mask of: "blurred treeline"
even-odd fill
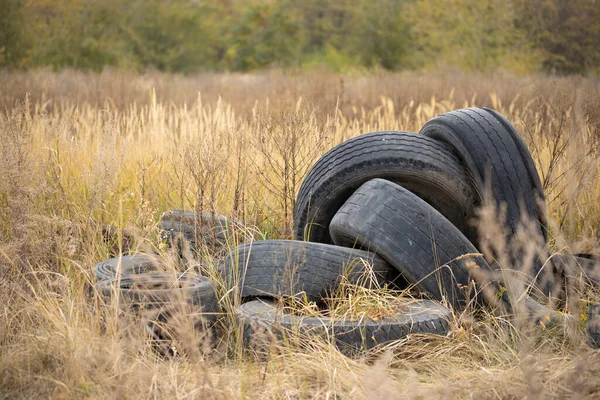
[[[0,66],[15,68],[51,66],[57,69],[68,67],[86,70],[99,70],[108,65],[133,69],[153,68],[171,72],[217,71],[222,70],[248,71],[269,67],[306,67],[323,65],[336,71],[352,68],[368,68],[378,66],[390,70],[455,68],[467,71],[501,69],[522,73],[545,71],[560,73],[597,73],[600,69],[600,0],[262,0],[0,0]]]

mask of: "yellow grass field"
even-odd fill
[[[564,253],[596,250],[600,233],[600,82],[597,78],[461,74],[457,72],[431,74],[353,73],[343,76],[322,72],[284,72],[275,70],[257,74],[206,74],[183,76],[108,70],[100,74],[43,71],[0,73],[0,398],[278,398],[376,399],[381,398],[583,398],[600,396],[600,354],[587,347],[582,316],[589,302],[600,302],[600,296],[590,288],[574,291],[562,310],[574,317],[561,331],[546,331],[519,324],[510,326],[504,318],[469,310],[454,315],[449,337],[414,336],[356,358],[346,357],[324,340],[310,340],[308,346],[280,345],[265,360],[243,353],[233,317],[222,317],[217,347],[166,359],[153,352],[134,321],[90,294],[93,265],[116,254],[157,251],[171,258],[155,229],[161,213],[171,209],[214,211],[244,222],[238,239],[290,238],[296,193],[308,169],[325,151],[346,139],[379,129],[417,132],[427,120],[446,111],[469,106],[490,106],[505,115],[523,136],[539,169],[552,219],[549,252]],[[208,252],[188,261],[191,270],[201,265],[213,270],[224,254]],[[116,232],[107,242],[103,226],[116,225]]]

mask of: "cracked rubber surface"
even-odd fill
[[[442,144],[433,139],[412,133],[393,131],[385,131],[366,134],[350,139],[332,148],[315,163],[301,185],[296,202],[294,224],[295,238],[299,240],[305,239],[313,242],[332,243],[328,230],[329,223],[337,211],[359,186],[371,179],[380,178],[392,181],[406,188],[419,196],[448,218],[453,223],[469,238],[476,239],[476,230],[470,225],[475,206],[479,201],[471,183],[469,175],[459,159]]]
[[[254,300],[243,304],[236,309],[236,313],[243,325],[243,334],[245,345],[254,348],[261,347],[268,343],[273,336],[279,338],[287,333],[294,332],[305,334],[323,335],[333,340],[340,350],[345,351],[366,350],[384,343],[402,339],[411,334],[427,334],[446,335],[449,330],[448,321],[451,315],[450,311],[436,302],[424,300],[420,301],[415,301],[402,307],[402,313],[394,317],[384,318],[376,320],[366,319],[355,321],[340,319],[297,316],[285,312],[272,302],[261,300]]]
[[[547,229],[544,196],[540,179],[532,159],[524,143],[512,125],[498,113],[490,109],[476,108],[469,108],[452,111],[434,118],[427,122],[420,131],[422,135],[435,139],[449,146],[467,167],[473,177],[481,198],[485,192],[486,187],[490,187],[493,200],[497,204],[506,206],[505,230],[507,234],[507,244],[518,228],[524,216],[536,222],[536,231],[544,244],[547,238]],[[542,270],[541,260],[536,260],[533,267],[533,275],[537,277],[537,283],[546,294],[552,292],[552,277],[550,271],[546,269]],[[511,261],[515,269],[522,269],[520,252],[516,252]],[[485,254],[489,261],[494,258],[494,254]],[[479,241],[473,242],[479,246]]]
[[[376,253],[398,269],[404,278],[436,300],[447,299],[452,306],[458,309],[463,308],[468,300],[461,286],[467,286],[469,282],[469,266],[486,270],[491,269],[482,256],[464,256],[468,254],[478,254],[477,248],[447,219],[423,200],[403,187],[382,179],[374,179],[362,185],[346,202],[335,215],[330,224],[330,232],[335,243],[347,247],[360,246]]]
[[[344,273],[352,283],[365,283],[363,274],[368,271],[364,262],[365,260],[371,268],[379,285],[394,282],[398,285],[403,285],[399,280],[399,275],[396,269],[374,253],[332,245],[317,243],[287,240],[267,240],[242,244],[231,251],[221,267],[221,272],[229,288],[238,287],[242,298],[266,296],[272,297],[295,296],[303,292],[310,301],[318,300],[335,290]]]

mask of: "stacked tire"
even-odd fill
[[[545,249],[548,232],[543,188],[531,156],[514,127],[496,111],[484,108],[467,108],[446,113],[427,122],[419,133],[391,131],[369,133],[343,142],[324,154],[311,168],[299,189],[294,218],[294,240],[267,240],[244,243],[232,249],[219,267],[228,304],[233,304],[245,344],[252,348],[286,336],[290,331],[327,336],[342,350],[364,350],[415,334],[447,335],[452,313],[470,306],[501,308],[510,313],[516,313],[515,293],[506,292],[503,271],[513,269],[526,278],[524,283],[538,299],[557,295],[562,288],[560,282],[584,278],[596,285],[600,279],[591,272],[597,261],[560,254],[548,259]],[[212,321],[220,308],[212,281],[200,276],[182,275],[176,278],[177,286],[143,256],[101,263],[96,268],[100,292],[108,296],[116,294],[135,303],[142,296],[156,303],[164,302],[166,292],[185,287],[187,299]],[[410,288],[418,299],[407,303],[385,318],[339,318],[328,316],[302,316],[279,303],[281,299],[300,298],[322,306],[329,295],[335,292],[343,281],[353,285],[405,289]],[[222,246],[227,240],[225,218],[175,211],[162,216],[162,236],[173,246],[178,236],[196,246],[209,240]],[[530,297],[525,296],[524,308],[533,321],[560,322],[560,315]],[[490,237],[476,225],[484,206],[497,210],[494,228],[502,237]],[[503,242],[505,247],[490,245],[490,241]],[[528,246],[517,246],[524,236]]]
[[[220,312],[220,308],[216,294],[216,288],[212,280],[202,275],[189,272],[180,273],[168,268],[158,256],[147,254],[135,254],[137,255],[113,258],[97,264],[94,269],[96,278],[95,292],[109,302],[129,311],[127,315],[134,315],[140,320],[154,348],[164,356],[172,356],[179,352],[175,343],[180,343],[181,329],[185,326],[187,339],[183,345],[189,345],[190,337],[200,338],[196,349],[203,347],[209,342],[214,343],[213,327]],[[190,334],[193,329],[194,335]]]
[[[343,142],[322,156],[309,171],[300,188],[296,204],[294,224],[295,241],[273,241],[242,245],[230,253],[224,265],[230,287],[236,288],[243,304],[238,310],[244,325],[244,336],[247,342],[264,330],[281,332],[295,325],[301,330],[314,331],[314,326],[337,328],[336,343],[364,348],[402,338],[412,333],[447,333],[450,309],[459,311],[472,304],[501,306],[514,311],[515,305],[502,290],[503,282],[495,277],[497,254],[480,245],[484,241],[475,225],[479,208],[488,202],[506,208],[505,218],[501,222],[506,242],[510,243],[521,227],[522,217],[533,219],[538,242],[545,243],[547,232],[543,191],[532,159],[524,143],[510,123],[498,113],[490,109],[470,108],[441,115],[427,122],[419,134],[391,131],[369,133]],[[269,300],[302,293],[310,299],[316,299],[334,288],[345,264],[349,262],[349,250],[354,252],[352,256],[370,258],[384,281],[396,273],[395,282],[407,282],[428,299],[409,311],[426,317],[423,323],[411,324],[400,329],[390,329],[389,321],[364,320],[358,323],[286,315]],[[543,252],[539,251],[533,262],[532,282],[542,293],[552,294],[551,274],[542,269]],[[553,314],[550,310],[530,299],[526,299],[526,310],[532,316]],[[527,261],[522,251],[511,254],[509,267],[521,271]],[[345,329],[350,329],[354,335],[347,336]],[[503,293],[498,303],[496,293]],[[389,273],[382,272],[386,263]]]

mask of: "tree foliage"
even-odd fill
[[[24,5],[22,0],[3,0],[4,4],[0,8],[0,65],[13,66],[18,66],[27,63],[27,50],[28,46],[26,42],[23,19],[23,7]]]
[[[587,71],[598,70],[600,66],[600,0],[521,0],[516,3],[518,14],[517,27],[523,30],[534,45],[543,51],[541,62],[544,70],[572,73],[583,73]]]
[[[516,57],[520,63],[531,61],[525,59],[527,54],[519,51],[525,34],[514,25],[515,9],[509,1],[503,0],[416,0],[410,10],[414,43],[421,57],[421,62],[427,66],[437,63],[443,63],[461,67],[468,70],[484,70],[507,66],[508,61]]]
[[[287,3],[258,2],[250,4],[243,8],[238,22],[233,28],[231,34],[231,44],[229,56],[230,67],[235,70],[252,70],[274,64],[278,64],[282,66],[290,66],[299,63],[303,44],[302,27],[299,17]]]
[[[0,66],[18,68],[50,65],[56,68],[69,67],[98,70],[107,65],[141,69],[150,67],[173,72],[191,72],[203,70],[254,70],[272,66],[290,67],[323,64],[333,69],[353,67],[379,67],[395,70],[449,66],[467,70],[507,69],[522,72],[542,70],[564,73],[598,73],[600,61],[600,0],[381,0],[164,0],[0,0]]]

